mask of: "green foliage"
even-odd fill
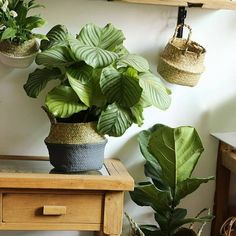
[[[99,133],[114,136],[121,136],[134,122],[140,126],[143,124],[143,108],[153,105],[160,109],[165,110],[169,107],[171,102],[170,95],[170,91],[164,86],[159,77],[154,75],[150,70],[147,60],[135,54],[130,54],[123,44],[125,38],[121,30],[116,29],[113,25],[109,24],[102,28],[92,24],[85,25],[76,37],[72,36],[64,25],[56,25],[46,34],[47,39],[42,40],[40,47],[42,51],[36,56],[36,63],[41,67],[30,74],[28,80],[24,86],[27,95],[36,98],[50,80],[56,80],[61,84],[47,94],[46,105],[50,112],[57,118],[69,118],[73,115],[73,123],[75,116],[80,118],[83,122],[92,121],[98,121],[97,129]]]
[[[35,38],[39,38],[41,39],[46,37],[40,34],[34,34],[32,31],[33,29],[41,27],[45,25],[46,21],[39,16],[27,16],[31,9],[43,7],[43,6],[36,3],[35,0],[1,0],[0,3],[0,41],[7,40],[11,41],[17,44],[20,44],[28,40]]]
[[[214,179],[213,177],[201,178],[193,178],[192,175],[194,169],[204,149],[197,131],[191,127],[184,127],[172,128],[162,125],[154,125],[151,129],[140,132],[139,141],[140,149],[146,161],[145,168],[145,175],[150,178],[151,182],[142,182],[136,185],[134,192],[130,193],[132,200],[140,206],[150,206],[155,212],[155,218],[160,228],[153,226],[140,226],[146,236],[156,235],[165,236],[197,235],[192,229],[183,228],[184,225],[196,222],[204,224],[212,220],[212,216],[208,213],[204,216],[200,216],[209,209],[202,210],[196,217],[190,218],[186,217],[187,213],[187,209],[179,208],[177,207],[182,199],[196,190],[202,184]],[[198,235],[200,235],[201,228]]]

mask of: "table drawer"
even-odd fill
[[[54,194],[42,193],[43,194],[35,193],[25,193],[21,194],[15,193],[4,193],[3,196],[3,200],[2,202],[3,206],[2,214],[3,222],[8,223],[89,223],[98,224],[102,222],[103,198],[102,194]]]

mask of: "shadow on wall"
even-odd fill
[[[211,109],[209,116],[209,127],[211,132],[232,132],[236,131],[236,96],[234,96],[229,99],[223,102],[224,103],[219,103],[218,105]]]

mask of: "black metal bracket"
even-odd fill
[[[185,7],[179,7],[178,10],[178,14],[177,25],[184,24],[185,22],[185,21],[187,14],[187,9],[186,11]],[[183,27],[180,27],[178,31],[177,37],[180,38],[184,37],[183,36]]]

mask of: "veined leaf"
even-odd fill
[[[106,50],[102,49],[98,47],[94,47],[89,45],[85,45],[76,39],[75,39],[71,37],[69,39],[69,43],[72,51],[74,55],[72,56],[78,61],[83,61],[94,68],[100,68],[105,67],[111,64],[117,59],[118,59],[118,55],[116,53]]]
[[[161,81],[160,79],[150,72],[144,72],[146,73],[141,73],[139,83],[143,90],[144,91],[145,97],[152,105],[162,110],[164,110],[168,109],[171,103],[171,97],[169,96],[170,92],[164,85]]]
[[[191,175],[197,163],[200,156],[203,151],[203,147],[200,138],[197,133],[195,129],[191,127],[185,127],[171,128],[167,126],[162,126],[152,133],[149,141],[149,145],[148,149],[157,159],[162,169],[163,174],[163,178],[166,182],[173,190],[177,190],[176,189],[177,184],[191,177]]]
[[[74,68],[72,67],[67,69],[67,73],[66,73],[70,84],[73,89],[76,93],[82,102],[89,107],[91,107],[93,99],[93,92],[92,73],[92,68],[89,66],[85,65],[83,66]]]
[[[15,37],[16,35],[17,30],[14,28],[8,27],[10,28],[6,28],[3,33],[1,37],[1,40],[11,39]]]
[[[72,61],[72,60],[69,53],[67,48],[63,46],[54,46],[40,53],[38,53],[35,60],[38,65],[42,65],[50,67],[58,67],[66,65],[69,65]]]
[[[33,30],[32,29],[41,27],[46,24],[46,21],[40,17],[38,16],[30,16],[25,19],[24,27],[29,30]]]
[[[149,65],[148,61],[144,58],[140,56],[133,54],[129,54],[123,57],[119,60],[118,59],[117,66],[119,68],[124,67],[128,67],[128,66],[132,67],[139,72],[147,72],[149,69]]]
[[[68,44],[67,38],[68,34],[68,32],[67,28],[63,25],[56,25],[46,34],[48,40],[42,40],[40,45],[40,49],[43,51],[53,46],[67,46]]]
[[[87,110],[88,108],[87,106],[82,103],[79,99],[77,95],[71,87],[67,86],[60,85],[49,92],[46,98],[46,102],[45,103],[51,113],[56,117],[63,118],[67,118],[74,114],[79,112],[83,110]]]
[[[139,85],[138,80],[135,73],[133,73],[133,69],[127,70],[127,72],[123,73],[121,73],[114,68],[115,67],[110,66],[103,69],[100,82],[101,89],[103,93],[111,103],[116,102],[120,105],[126,107],[131,107],[135,105],[140,99],[142,91],[142,89]]]
[[[214,179],[213,175],[212,177],[204,178],[189,178],[183,181],[178,183],[177,186],[176,194],[175,195],[175,199],[176,203],[180,200],[184,198],[186,196],[190,194],[196,190],[201,184],[206,183],[211,180],[215,180]]]
[[[143,119],[144,121],[143,112],[143,108],[141,104],[139,103],[136,104],[130,108],[132,114],[134,118],[134,122],[137,124],[138,124],[139,127],[143,125]]]
[[[39,95],[39,94],[46,86],[49,81],[59,79],[63,79],[64,75],[62,75],[60,70],[56,68],[48,69],[50,68],[44,68],[42,69],[36,69],[33,73],[29,74],[28,80],[24,86],[24,88],[28,96],[35,98]]]
[[[102,134],[109,134],[107,135],[118,137],[124,134],[125,131],[131,126],[132,122],[129,111],[113,103],[114,104],[108,105],[108,106],[105,111],[102,112],[99,119],[97,129],[98,127],[98,132]]]
[[[171,210],[169,205],[171,201],[170,194],[168,191],[164,191],[160,190],[154,186],[151,182],[147,182],[143,183],[137,184],[133,192],[129,192],[132,199],[137,205],[142,206],[149,206],[153,208],[156,212],[162,213],[162,211],[167,211]]]
[[[93,47],[98,48],[100,48],[109,51],[114,51],[114,49],[118,46],[122,44],[125,38],[121,30],[116,29],[113,25],[109,24],[108,24],[103,28],[101,28],[93,24],[86,24],[82,29],[77,37],[77,38],[82,44]]]

